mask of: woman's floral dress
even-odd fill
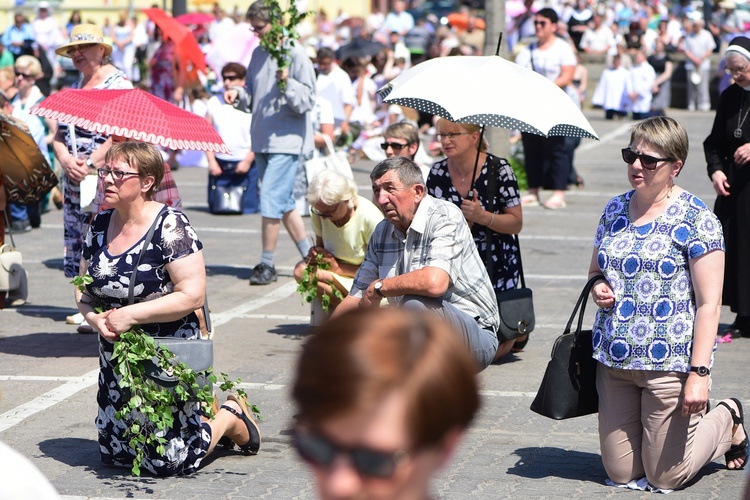
[[[153,300],[173,292],[174,286],[164,265],[203,249],[185,214],[165,206],[158,215],[156,229],[139,265],[134,288],[134,303]],[[144,244],[145,237],[121,255],[111,255],[106,247],[106,232],[113,210],[107,210],[97,215],[85,239],[82,256],[88,264],[88,272],[94,281],[86,287],[88,294],[107,308],[128,306],[128,289],[133,269]],[[173,408],[174,424],[164,435],[167,441],[165,454],[160,456],[152,447],[148,449],[141,468],[159,476],[191,473],[197,469],[207,452],[211,439],[210,427],[201,421],[201,410],[198,402],[188,402]],[[102,461],[107,464],[130,467],[135,453],[128,445],[124,437],[125,423],[115,418],[115,413],[121,409],[127,396],[120,387],[111,360],[114,345],[99,335],[100,355],[100,370],[97,399],[99,409],[96,423]],[[173,322],[141,325],[146,332],[155,337],[199,338],[200,334],[199,320],[194,312]]]

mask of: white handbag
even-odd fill
[[[80,193],[80,204],[81,212],[88,213],[95,211],[95,203],[97,194],[98,182],[98,176],[95,174],[89,174],[79,183]]]
[[[11,244],[5,244],[0,247],[0,292],[14,291],[20,288],[26,277],[26,272],[22,265],[23,261],[21,252],[16,250]]]
[[[328,153],[323,157],[316,148],[313,153],[313,157],[305,162],[305,167],[306,177],[309,184],[312,180],[320,171],[328,169],[335,171],[351,179],[354,179],[352,170],[348,160],[346,152],[342,151],[336,152],[332,142],[327,135],[323,135]]]

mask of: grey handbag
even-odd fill
[[[153,337],[157,347],[163,346],[175,355],[172,361],[184,363],[197,373],[196,382],[200,390],[210,383],[210,369],[213,364],[213,344],[212,340],[190,339],[171,337]],[[162,387],[173,388],[177,386],[179,381],[172,373],[161,368],[156,357],[150,361],[144,362],[143,366],[145,375]],[[128,291],[128,304],[134,304],[134,293],[135,279],[139,265],[148,246],[153,237],[156,227],[161,217],[161,212],[153,222],[146,235],[142,249],[136,262],[130,280]],[[210,318],[206,299],[203,307],[207,325],[210,331]],[[194,393],[188,389],[188,400],[194,400]]]

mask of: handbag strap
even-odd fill
[[[580,307],[580,312],[578,316],[577,328],[575,332],[576,335],[581,332],[587,299],[590,292],[594,285],[597,281],[605,279],[604,275],[598,274],[589,279],[582,291],[564,330],[563,334],[567,334],[570,333],[572,324]]]
[[[15,243],[13,237],[13,233],[11,230],[11,223],[8,215],[8,211],[7,210],[3,210],[4,215],[6,224],[6,229],[5,234],[7,234],[10,238],[11,244],[14,249],[16,248]]]
[[[134,303],[134,294],[135,278],[137,274],[137,270],[149,244],[152,239],[161,216],[161,210],[154,220],[147,233],[140,253],[137,259],[132,273],[130,279],[128,290],[128,304],[131,305]]]
[[[499,157],[496,161],[489,161],[489,167],[488,192],[490,197],[488,210],[494,214],[494,195],[496,192],[497,170],[499,163]],[[488,274],[492,280],[492,272],[494,267],[494,263],[491,246],[491,237],[490,233],[493,232],[489,227],[485,226],[487,235],[486,252],[486,258]],[[519,238],[517,234],[512,234],[514,242],[518,250],[517,255],[519,267],[519,275],[521,288],[526,288]]]

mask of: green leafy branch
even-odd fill
[[[302,274],[302,279],[297,288],[297,291],[307,303],[312,302],[318,295],[318,285],[317,270],[331,270],[331,265],[325,259],[322,253],[317,253],[314,258],[309,260]],[[343,300],[344,298],[342,293],[331,280],[323,281],[330,286],[334,296],[339,300]],[[327,313],[330,307],[332,298],[329,294],[323,293],[321,297],[321,301],[323,309]]]
[[[278,70],[282,70],[288,67],[290,63],[290,46],[294,46],[296,41],[299,37],[299,31],[295,28],[307,17],[312,15],[314,11],[298,12],[295,0],[290,0],[290,5],[288,9],[283,9],[278,0],[265,0],[265,6],[269,8],[271,17],[270,30],[260,38],[260,45],[276,61]],[[279,80],[277,84],[282,93],[286,90],[286,82]]]
[[[214,417],[213,407],[214,403],[213,386],[218,381],[221,391],[232,391],[241,383],[240,379],[230,380],[226,372],[217,377],[211,368],[202,373],[197,373],[183,362],[179,362],[168,348],[159,344],[139,326],[137,325],[121,335],[113,350],[112,361],[115,373],[120,376],[118,384],[129,397],[124,397],[124,405],[114,416],[126,425],[124,436],[135,453],[131,471],[136,476],[140,476],[140,467],[149,446],[160,455],[164,454],[167,441],[163,436],[174,423],[173,406],[190,401],[198,401],[210,420]],[[145,375],[145,365],[150,362],[155,364],[178,380],[177,385],[171,389],[159,385]],[[87,297],[97,313],[104,311],[104,305],[87,293],[86,286],[93,282],[93,278],[88,274],[74,278],[71,282]],[[198,384],[198,375],[205,375],[210,383],[201,388]],[[257,405],[251,405],[251,410],[259,420],[263,418]],[[247,395],[243,389],[236,389],[238,396],[247,400]]]

